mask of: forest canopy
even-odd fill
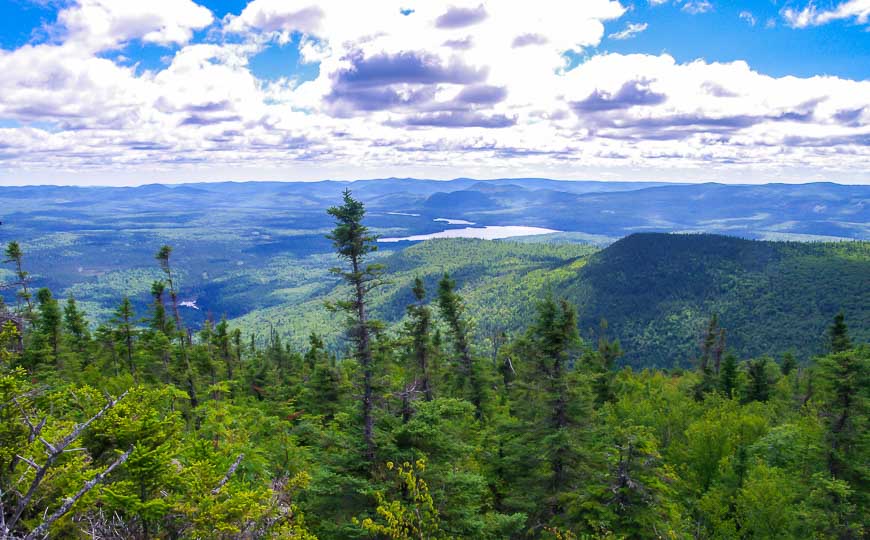
[[[771,336],[767,313],[791,310],[781,289],[762,296],[754,280],[773,282],[771,265],[728,273],[723,254],[735,248],[754,261],[752,245],[681,239],[696,256],[697,270],[679,284],[659,284],[702,297],[729,275],[740,296],[698,304],[708,310],[694,335],[674,334],[669,358],[644,360],[645,342],[632,337],[633,350],[614,336],[608,314],[599,312],[591,331],[583,309],[612,309],[614,320],[623,320],[623,310],[655,309],[643,300],[649,286],[659,286],[658,266],[632,294],[610,300],[606,283],[627,277],[607,271],[617,257],[637,258],[656,248],[657,235],[634,235],[609,252],[587,253],[555,266],[546,286],[518,287],[525,310],[500,315],[511,325],[488,324],[485,294],[475,292],[473,310],[461,284],[468,274],[406,266],[407,285],[394,295],[383,295],[395,285],[366,221],[366,207],[347,190],[327,213],[334,224],[328,237],[338,257],[334,275],[342,282],[327,299],[334,336],[315,332],[290,342],[272,327],[258,329],[264,340],[220,317],[194,328],[179,309],[177,249],[156,245],[147,309],[138,311],[128,297],[119,297],[112,315],[95,325],[73,296],[57,297],[47,287],[33,290],[26,251],[14,241],[4,247],[15,298],[0,309],[0,538],[473,538],[771,538],[861,539],[867,533],[868,483],[868,396],[870,368],[866,296],[837,307],[814,343],[789,332],[775,342],[794,341],[774,355],[745,353]],[[784,243],[772,262],[825,290],[841,286],[819,269],[852,276],[853,246],[828,267],[817,248]],[[580,267],[599,284],[593,291],[571,278]],[[422,256],[420,245],[397,257]]]

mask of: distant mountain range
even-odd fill
[[[349,189],[369,206],[371,225],[386,229],[404,229],[408,234],[433,233],[441,226],[431,220],[440,217],[469,220],[482,225],[526,225],[616,239],[634,232],[712,232],[752,238],[781,239],[870,239],[870,187],[824,183],[745,185],[572,181],[559,181],[537,178],[478,180],[464,178],[447,181],[401,179],[307,182],[206,183],[173,185],[155,184],[132,188],[89,188],[44,186],[0,188],[0,202],[7,225],[6,234],[70,230],[77,225],[111,225],[123,227],[133,221],[143,224],[151,222],[181,228],[206,219],[212,226],[229,229],[282,226],[312,228],[329,225],[323,210],[336,202],[344,189]],[[421,214],[416,219],[388,213]]]

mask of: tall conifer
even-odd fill
[[[373,403],[374,358],[372,353],[371,334],[371,324],[367,309],[367,297],[372,290],[382,283],[383,266],[379,264],[372,264],[368,262],[371,253],[377,251],[376,238],[362,222],[366,212],[363,203],[353,198],[349,190],[344,190],[343,205],[329,208],[327,212],[335,219],[335,226],[328,238],[332,240],[338,256],[349,266],[345,269],[333,268],[332,272],[340,276],[352,289],[350,299],[336,303],[335,307],[349,314],[349,335],[355,346],[355,356],[362,369],[362,415],[364,451],[366,460],[370,465],[374,464],[375,454]]]

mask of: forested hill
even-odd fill
[[[534,244],[457,239],[424,242],[390,255],[382,261],[390,275],[390,283],[373,298],[374,313],[390,322],[398,321],[413,298],[411,290],[414,277],[420,276],[431,289],[446,270],[456,279],[475,321],[480,342],[491,348],[491,337],[501,331],[514,332],[524,327],[540,299],[549,291],[574,303],[579,311],[579,325],[584,338],[596,339],[602,317],[609,322],[608,334],[621,340],[624,351],[623,363],[636,367],[688,365],[698,352],[699,340],[710,317],[715,314],[726,331],[727,347],[743,358],[781,354],[792,349],[803,360],[824,351],[826,325],[840,309],[854,323],[855,337],[863,342],[870,338],[870,242],[812,243],[755,241],[717,235],[643,233],[631,235],[597,252],[587,246]],[[253,330],[270,322],[288,339],[303,339],[309,331],[337,335],[322,304],[324,299],[338,295],[337,289],[299,305],[282,305],[241,318],[244,327]]]
[[[841,309],[854,321],[856,329],[870,329],[870,242],[802,243],[754,241],[715,235],[634,234],[619,241],[591,257],[589,263],[564,283],[562,292],[580,307],[581,327],[595,325],[600,317],[607,317],[612,333],[621,339],[627,352],[624,360],[631,365],[649,364],[663,366],[686,360],[696,353],[703,326],[714,313],[727,331],[727,346],[744,357],[781,353],[793,347],[805,356],[823,352],[828,321]],[[862,334],[859,339],[867,341],[870,335]]]

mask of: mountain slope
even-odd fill
[[[727,329],[728,345],[745,357],[784,352],[788,347],[797,346],[799,354],[804,357],[824,351],[826,327],[839,309],[844,311],[856,338],[870,340],[870,242],[850,242],[830,244],[751,241],[716,235],[684,235],[638,234],[624,238],[595,255],[576,277],[565,283],[565,295],[581,306],[581,324],[592,325],[600,317],[606,317],[627,350],[625,362],[635,365],[668,365],[688,359],[697,351],[697,344],[705,323],[712,314],[718,314],[722,326]]]
[[[683,235],[648,233],[631,235],[597,252],[589,246],[460,240],[429,241],[382,258],[391,282],[372,298],[374,314],[391,322],[399,321],[412,298],[410,288],[414,277],[422,276],[431,292],[443,271],[449,271],[459,285],[485,349],[491,345],[487,340],[497,331],[518,332],[526,326],[536,302],[548,292],[569,299],[578,307],[581,332],[593,343],[601,318],[609,321],[609,334],[620,339],[626,352],[623,363],[637,367],[687,365],[696,353],[702,330],[711,315],[716,314],[727,331],[728,346],[741,356],[778,355],[793,347],[801,359],[824,351],[826,327],[838,310],[843,309],[856,341],[870,341],[870,242],[806,243],[755,241],[705,234]],[[292,341],[302,341],[312,329],[335,339],[341,332],[322,306],[325,299],[341,295],[340,287],[324,295],[313,295],[300,305],[283,305],[250,314],[236,321],[253,330],[271,321]]]

